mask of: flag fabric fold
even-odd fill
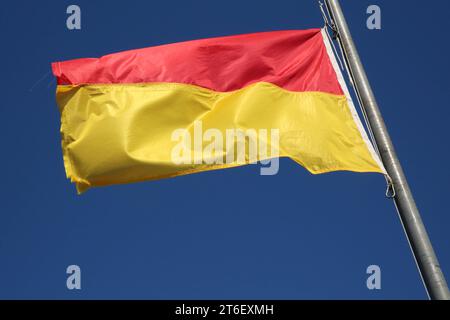
[[[61,132],[64,163],[67,177],[76,183],[79,193],[91,187],[156,179],[209,170],[236,166],[276,157],[289,157],[314,174],[341,170],[386,173],[370,142],[358,116],[323,29],[266,32],[190,41],[115,53],[98,58],[79,59],[52,63],[52,70],[57,79],[57,100],[61,113]],[[248,142],[241,150],[240,142]],[[244,140],[236,138],[242,133]],[[243,150],[242,158],[238,153]]]

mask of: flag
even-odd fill
[[[52,63],[52,70],[57,79],[57,101],[61,115],[61,132],[64,163],[67,177],[76,183],[78,191],[82,192],[91,187],[151,180],[215,169],[232,167],[280,157],[289,157],[314,174],[343,170],[359,172],[385,172],[358,116],[324,29],[298,30],[266,32],[189,41],[115,53],[96,58],[86,58]]]

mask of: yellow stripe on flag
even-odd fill
[[[210,129],[217,129],[224,138],[222,145],[226,145],[225,138],[229,129],[255,130],[259,140],[267,142],[267,154],[258,153],[258,160],[270,158],[271,135],[261,136],[264,130],[277,129],[279,133],[279,156],[293,159],[314,174],[340,170],[384,173],[372,155],[368,141],[362,137],[345,96],[319,92],[292,92],[266,82],[259,82],[235,91],[219,92],[188,84],[168,83],[109,84],[89,85],[58,85],[57,90],[57,99],[62,115],[61,132],[65,166],[67,175],[76,184],[80,193],[90,187],[142,181],[240,165],[254,161],[246,148],[245,163],[236,159],[230,162],[224,161],[232,149],[227,149],[222,153],[213,155],[224,160],[205,164],[205,155],[194,150],[194,140],[198,138],[198,129],[201,124],[201,149],[204,153],[212,141],[206,141],[204,134]],[[173,134],[177,129],[185,129],[192,134],[189,148],[190,163],[174,163],[173,154],[180,142],[175,140]]]

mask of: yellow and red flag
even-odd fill
[[[57,79],[57,100],[61,113],[61,128],[64,163],[67,175],[81,192],[90,187],[149,180],[208,170],[235,166],[253,162],[255,158],[250,155],[250,148],[244,148],[244,158],[233,156],[239,142],[212,141],[227,136],[229,129],[251,130],[256,136],[248,135],[245,140],[257,139],[281,157],[289,157],[314,174],[340,170],[386,173],[369,140],[357,114],[324,30],[323,29],[266,32],[183,42],[115,53],[98,58],[79,59],[52,63],[52,70]],[[256,160],[265,160],[275,155],[258,147]],[[181,129],[193,135],[181,138],[175,133]],[[276,129],[276,141],[267,132]],[[180,160],[174,160],[174,153],[183,153]],[[200,127],[200,141],[196,136]]]

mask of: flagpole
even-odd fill
[[[378,148],[384,165],[391,179],[395,193],[393,198],[419,270],[428,294],[431,299],[450,300],[450,295],[447,284],[424,225],[392,143],[364,69],[353,41],[341,7],[338,0],[325,0],[328,10],[345,58],[357,92],[360,97],[362,106],[367,114],[368,123],[373,131],[375,142]]]

